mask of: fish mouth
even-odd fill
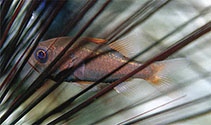
[[[40,73],[40,71],[28,61],[27,63],[37,72]]]

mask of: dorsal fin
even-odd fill
[[[105,43],[108,41],[104,39],[94,38],[88,37],[84,37],[81,39],[89,40],[87,41],[93,42],[98,44]]]
[[[134,42],[137,41],[136,38],[136,34],[133,34],[129,35],[119,40],[113,42],[109,44],[109,47],[117,51],[126,57],[129,57],[137,53],[138,50],[137,47]]]

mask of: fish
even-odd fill
[[[130,42],[127,42],[129,38],[125,40],[118,40],[109,44],[106,44],[106,40],[98,38],[83,37],[78,39],[74,45],[68,50],[64,56],[63,62],[56,66],[56,74],[65,70],[73,66],[78,64],[90,54],[100,55],[89,62],[83,64],[73,72],[71,76],[70,76],[64,81],[69,82],[76,82],[80,86],[85,87],[96,81],[114,70],[120,66],[128,61],[128,52],[133,52],[129,50],[130,48]],[[59,37],[51,39],[39,43],[38,47],[36,49],[33,54],[30,58],[28,62],[36,71],[41,72],[46,68],[65,47],[72,39],[72,37]],[[161,85],[168,80],[168,73],[170,73],[168,70],[182,62],[184,64],[184,59],[169,59],[171,60],[159,61],[154,63],[134,75],[131,79],[137,78],[139,79],[143,79],[156,86],[160,86]],[[138,61],[132,61],[122,68],[103,81],[103,83],[111,83],[121,78],[142,65],[142,63]],[[103,43],[105,45],[102,49],[95,51],[95,48]],[[113,50],[109,52],[102,55],[99,54],[107,50]],[[118,92],[122,89],[118,90]]]

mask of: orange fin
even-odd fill
[[[184,77],[184,75],[182,76],[184,70],[188,65],[189,63],[187,59],[183,58],[177,58],[179,59],[174,59],[162,61],[156,62],[151,65],[154,68],[152,68],[155,72],[148,78],[144,80],[146,80],[158,90],[161,92],[170,92],[170,91],[175,89],[179,87],[181,85],[177,84],[180,78],[183,77]]]
[[[94,82],[86,81],[77,81],[77,83],[82,84],[92,84]]]
[[[180,85],[176,84],[178,83],[177,77],[177,73],[178,74],[182,75],[182,72],[188,64],[188,60],[184,58],[177,58],[179,59],[174,59],[156,62],[150,65],[151,66],[150,69],[151,69],[155,72],[154,73],[149,75],[151,76],[144,80],[146,80],[147,81],[160,92],[163,93],[168,93],[168,96],[171,97],[176,97],[178,93],[176,93],[176,96],[174,92],[173,94],[171,93],[169,94],[170,91],[175,89]],[[140,87],[141,85],[133,83],[123,82],[114,88],[114,90],[118,93],[128,96],[128,95],[132,95],[133,91],[139,91],[136,89],[140,89],[139,90],[144,88],[145,89],[140,91],[143,91],[147,89],[143,87]],[[148,75],[147,73],[146,75]]]
[[[85,38],[81,38],[87,40],[91,42],[98,43],[96,44],[106,43],[107,41],[107,40],[96,38],[84,37]]]

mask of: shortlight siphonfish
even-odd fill
[[[114,42],[105,46],[103,50],[102,49],[93,53],[97,55],[103,51],[108,50],[106,49],[114,50],[98,57],[90,61],[89,63],[81,65],[77,70],[75,70],[73,74],[66,79],[66,81],[78,82],[78,84],[82,85],[87,86],[88,82],[90,84],[96,81],[112,71],[127,61],[127,52],[131,51],[127,49],[130,48],[127,40],[118,40]],[[29,60],[29,64],[33,66],[40,73],[64,48],[67,44],[67,43],[71,41],[71,37],[59,37],[55,38],[41,42],[40,42],[33,55]],[[72,52],[70,54],[63,56],[67,59],[63,63],[59,65],[57,69],[57,73],[60,72],[77,64],[90,54],[98,45],[106,42],[106,40],[94,38],[88,38],[81,38],[75,43],[80,43],[75,45],[68,50]],[[152,64],[143,70],[134,75],[132,78],[140,78],[146,80],[154,85],[159,85],[163,83],[163,81],[167,81],[168,68],[174,66],[181,62],[183,63],[185,59],[172,59],[170,60],[160,61]],[[142,64],[137,61],[133,61],[128,64],[115,73],[113,74],[104,81],[106,83],[110,83],[121,78],[137,68]],[[84,42],[85,44],[79,44]]]

